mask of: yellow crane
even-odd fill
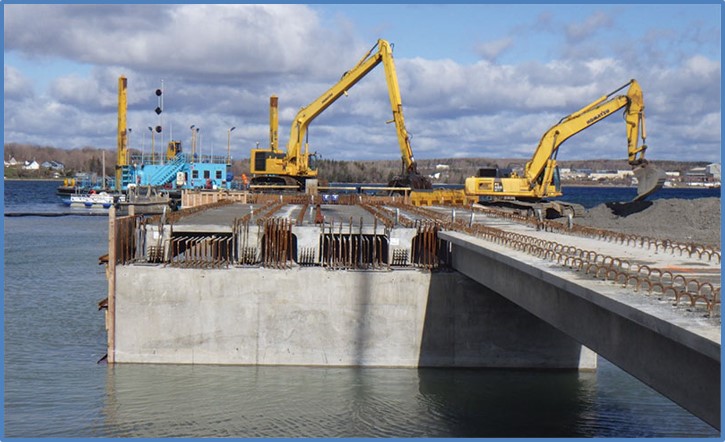
[[[293,120],[286,152],[279,149],[278,142],[278,97],[272,96],[270,102],[270,145],[268,149],[251,149],[250,170],[253,176],[250,184],[254,186],[280,186],[304,188],[306,179],[314,179],[318,173],[315,161],[317,153],[310,153],[307,139],[308,127],[313,120],[379,64],[383,63],[393,116],[391,121],[395,123],[405,174],[401,177],[397,177],[392,183],[397,186],[411,186],[415,188],[431,188],[430,181],[418,173],[403,115],[402,104],[392,52],[392,46],[386,41],[380,38],[376,43],[351,69],[344,73],[339,81],[307,106],[300,109]]]
[[[636,79],[631,81],[609,94],[601,97],[578,111],[563,118],[543,135],[532,157],[526,164],[521,175],[511,171],[495,168],[485,168],[479,169],[477,176],[466,178],[465,183],[465,194],[469,196],[477,196],[489,201],[507,201],[513,204],[539,203],[547,197],[557,197],[562,195],[556,158],[560,146],[567,139],[624,108],[624,118],[628,143],[628,162],[638,183],[638,194],[634,201],[641,200],[662,187],[665,179],[665,172],[651,165],[644,158],[647,147],[645,143],[646,137],[643,93]],[[571,209],[564,203],[552,203],[547,207],[559,212]],[[629,85],[626,93],[622,95],[615,94]]]
[[[124,176],[128,174],[128,150],[127,119],[126,115],[127,109],[127,80],[125,76],[120,76],[118,80],[118,106],[117,145],[117,156],[115,170],[115,190],[119,191],[123,189],[124,181]]]

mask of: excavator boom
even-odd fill
[[[251,171],[255,176],[252,182],[269,182],[273,179],[267,175],[275,175],[281,177],[291,177],[301,183],[303,179],[317,176],[317,171],[312,163],[316,154],[310,154],[306,141],[309,125],[318,116],[378,65],[383,63],[392,111],[403,162],[408,173],[419,176],[404,121],[402,110],[402,103],[393,59],[391,46],[387,41],[380,39],[351,69],[344,73],[340,80],[307,106],[300,109],[293,120],[286,152],[280,152],[277,146],[277,98],[274,96],[270,104],[270,149],[252,149]],[[285,184],[289,184],[289,180],[285,178],[276,178],[278,185],[285,179]],[[424,186],[426,179],[421,177]],[[258,177],[257,174],[267,174]]]
[[[631,81],[609,94],[601,97],[583,108],[563,118],[543,135],[530,161],[526,163],[522,176],[469,177],[466,181],[466,192],[470,195],[503,198],[513,198],[532,201],[561,195],[556,158],[559,148],[567,139],[624,108],[624,116],[628,145],[628,161],[638,182],[638,194],[635,200],[640,200],[662,187],[665,177],[664,172],[648,164],[644,157],[647,147],[645,143],[646,138],[643,95],[640,87],[636,80]],[[625,95],[614,95],[627,86],[630,86]]]

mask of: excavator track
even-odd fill
[[[291,190],[296,192],[302,190],[303,187],[301,183],[293,177],[280,175],[260,175],[252,178],[250,182],[250,188],[263,191],[278,192],[281,190]]]

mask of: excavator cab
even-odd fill
[[[511,176],[512,170],[511,168],[487,167],[483,167],[478,169],[476,177],[491,178],[507,178]]]
[[[318,153],[308,154],[308,168],[313,171],[317,170],[318,167],[317,154]]]
[[[555,166],[553,173],[552,181],[555,189],[557,193],[561,193],[562,189],[561,188],[561,183],[560,170],[558,166]]]

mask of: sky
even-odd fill
[[[154,136],[156,148],[173,138],[189,149],[192,125],[199,129],[197,143],[203,154],[225,155],[229,146],[233,159],[248,158],[250,149],[269,145],[269,96],[279,96],[279,144],[286,147],[294,115],[330,88],[381,38],[392,43],[406,127],[416,159],[473,158],[531,158],[541,136],[561,119],[636,78],[644,92],[648,160],[721,161],[721,4],[714,1],[702,4],[534,4],[396,5],[374,4],[166,4],[36,5],[4,3],[4,141],[72,149],[89,146],[116,150],[118,76],[127,76],[129,146],[150,153],[152,126],[162,125],[163,132]],[[389,160],[401,157],[389,102],[383,66],[378,66],[312,122],[308,139],[310,150],[332,160]],[[627,141],[621,111],[567,140],[559,149],[558,160],[626,159]],[[158,117],[156,89],[163,87],[163,112]]]

